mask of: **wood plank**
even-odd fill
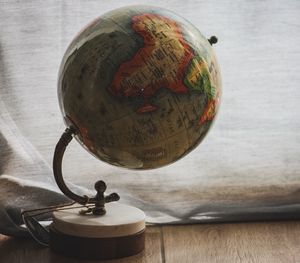
[[[0,234],[0,262],[19,263],[42,263],[83,263],[96,262],[94,261],[87,261],[79,260],[68,258],[58,255],[54,253],[48,248],[43,248],[38,245],[33,241],[29,239],[18,239],[6,237]],[[150,226],[152,227],[147,227],[146,234],[146,249],[141,253],[135,256],[118,260],[104,261],[100,262],[121,263],[154,263],[162,263],[161,246],[161,234],[160,227],[154,227]]]
[[[224,263],[228,262],[233,263],[243,262],[256,263],[275,263],[279,262],[286,263],[295,262],[300,262],[300,222],[270,222],[268,223],[255,223],[195,225],[191,226],[169,226],[163,227],[163,234],[165,257],[165,262],[170,263],[189,263],[202,262],[209,263],[216,262]]]

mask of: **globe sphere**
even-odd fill
[[[146,6],[130,6],[109,12],[92,21],[74,38],[64,55],[59,72],[58,87],[59,104],[67,126],[72,126],[76,132],[76,138],[86,150],[99,159],[113,165],[134,169],[146,169],[157,168],[179,160],[197,146],[203,139],[209,130],[218,110],[221,92],[221,80],[217,61],[211,45],[205,37],[188,21],[168,10]]]

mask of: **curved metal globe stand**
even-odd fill
[[[82,210],[80,214],[92,213],[95,215],[104,215],[106,212],[105,207],[105,203],[116,201],[120,199],[119,195],[117,193],[113,193],[106,196],[105,197],[104,193],[107,187],[104,181],[97,181],[94,186],[97,193],[94,197],[89,197],[85,195],[83,196],[78,195],[70,190],[67,186],[63,178],[62,171],[62,162],[64,153],[66,148],[73,138],[73,135],[75,135],[75,129],[71,127],[65,130],[57,144],[55,149],[53,161],[53,170],[55,179],[57,184],[60,189],[66,196],[80,204],[86,205],[87,204],[94,204],[95,206],[86,210]]]

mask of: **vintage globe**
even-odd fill
[[[176,161],[187,154],[201,142],[209,130],[217,112],[220,100],[221,84],[218,66],[211,44],[193,25],[181,17],[165,9],[143,6],[131,6],[112,11],[101,16],[90,23],[75,37],[64,55],[59,74],[58,91],[60,106],[67,126],[73,126],[76,131],[76,139],[91,153],[102,161],[118,166],[134,169],[148,169],[160,167]]]

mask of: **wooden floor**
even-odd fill
[[[279,262],[286,263],[295,262],[300,262],[300,222],[292,222],[251,223],[229,224],[213,224],[182,226],[147,227],[146,248],[144,252],[136,256],[114,261],[104,261],[122,263],[126,262],[181,263],[195,263],[202,262],[207,263],[214,262],[227,263],[244,262],[255,263],[259,262],[266,263],[275,263]],[[19,263],[23,262],[34,263],[58,263],[89,262],[65,258],[59,255],[53,253],[47,248],[41,248],[33,241],[22,239],[16,239],[0,236],[0,263]]]

